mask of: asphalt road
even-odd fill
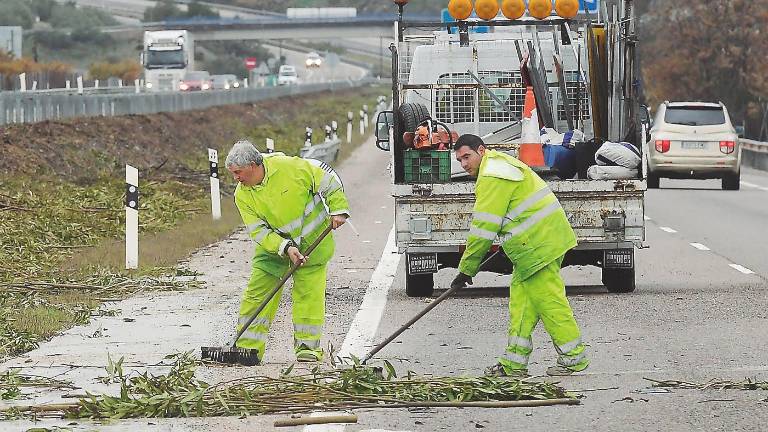
[[[563,271],[571,301],[593,364],[582,375],[560,378],[561,385],[584,396],[579,406],[507,409],[357,410],[361,422],[355,425],[310,426],[297,431],[437,431],[441,430],[612,431],[620,430],[731,431],[766,430],[768,391],[654,389],[646,378],[704,383],[714,379],[742,380],[748,378],[768,381],[768,329],[766,217],[768,213],[768,173],[744,170],[741,191],[719,191],[719,181],[662,181],[662,189],[647,192],[647,248],[637,251],[637,291],[630,294],[609,294],[599,283],[599,270],[587,267],[569,267]],[[30,353],[0,366],[0,371],[15,366],[26,372],[69,379],[89,391],[115,391],[96,382],[109,352],[113,358],[126,357],[126,371],[165,371],[156,365],[167,354],[225,342],[232,336],[240,292],[248,277],[250,242],[242,232],[200,251],[190,258],[189,267],[203,273],[208,287],[199,291],[148,294],[108,306],[122,311],[122,316],[97,318],[88,326],[75,328]],[[359,357],[431,301],[409,298],[404,294],[403,265],[389,238],[393,220],[388,171],[389,154],[375,149],[370,141],[339,167],[360,237],[346,227],[336,232],[337,252],[329,271],[325,342]],[[444,302],[384,350],[377,358],[390,360],[398,370],[438,375],[479,375],[502,352],[506,338],[508,276],[481,275],[472,288]],[[109,424],[80,421],[68,426],[71,430],[230,431],[272,430],[273,416],[239,418],[134,420]],[[198,375],[211,382],[255,374],[273,374],[292,363],[289,296],[286,292],[272,331],[265,365],[257,368],[201,368]],[[557,356],[543,330],[537,327],[530,370],[538,376]],[[447,287],[455,271],[443,270],[436,276],[437,287]],[[60,394],[41,390],[34,402],[58,402]],[[31,422],[0,423],[1,430],[27,430]],[[46,420],[37,426],[64,425],[68,422]],[[96,330],[103,330],[103,338],[91,337]]]

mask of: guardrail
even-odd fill
[[[740,140],[742,151],[742,165],[748,166],[756,169],[768,171],[768,143],[741,138]]]
[[[341,81],[291,86],[251,88],[224,91],[216,90],[200,92],[179,92],[96,94],[58,94],[30,92],[14,92],[0,93],[0,125],[23,123],[33,123],[48,120],[56,120],[65,118],[95,116],[115,116],[133,114],[146,114],[203,109],[216,106],[247,103],[293,95],[313,93],[321,91],[355,87],[368,84],[372,80],[366,78],[356,81]]]

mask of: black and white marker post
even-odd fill
[[[311,127],[306,127],[305,132],[305,141],[304,146],[307,147],[311,147],[312,143],[312,135],[313,131]]]
[[[125,200],[126,220],[126,269],[136,269],[138,266],[138,212],[139,206],[138,169],[126,164],[126,196]]]
[[[331,125],[332,131],[332,139],[334,140],[338,140],[338,123],[334,120]]]
[[[350,144],[352,140],[353,120],[353,113],[352,111],[348,111],[348,116],[347,114],[348,119],[347,128],[347,143]]]
[[[364,119],[364,124],[366,131],[369,127],[369,122],[368,109],[368,105],[366,104],[363,105]]]
[[[365,134],[365,123],[364,118],[365,114],[362,109],[359,112],[359,126],[360,134],[361,136]]]
[[[266,145],[267,153],[274,153],[274,140],[270,138],[266,138]]]
[[[213,220],[219,220],[221,217],[220,190],[220,183],[218,169],[218,157],[217,150],[208,148],[208,153],[210,177],[211,201],[212,214]]]
[[[325,135],[324,142],[328,142],[331,140],[332,134],[332,129],[330,125],[325,125],[324,131],[325,129]]]

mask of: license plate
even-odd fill
[[[633,249],[619,249],[615,250],[608,250],[604,251],[604,259],[603,264],[604,268],[633,268]]]
[[[681,148],[683,149],[696,150],[700,150],[708,148],[707,147],[707,143],[705,142],[691,141],[682,141],[681,144]]]
[[[438,271],[437,258],[437,253],[416,253],[407,255],[408,259],[407,261],[408,265],[408,274],[418,274],[435,273]]]

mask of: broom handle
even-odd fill
[[[299,263],[293,263],[290,268],[255,311],[238,333],[233,343],[233,347],[235,347],[237,341],[257,317],[265,308],[275,295],[283,286],[301,264]],[[308,257],[333,228],[330,224],[310,246],[304,254],[305,257]]]
[[[377,353],[430,311],[444,300],[450,296],[456,291],[462,288],[460,285],[447,290],[425,308],[383,341],[376,346],[362,359],[361,364],[365,364],[369,360]],[[502,249],[500,245],[498,250],[482,262],[478,268],[481,269],[490,261],[499,254]]]

